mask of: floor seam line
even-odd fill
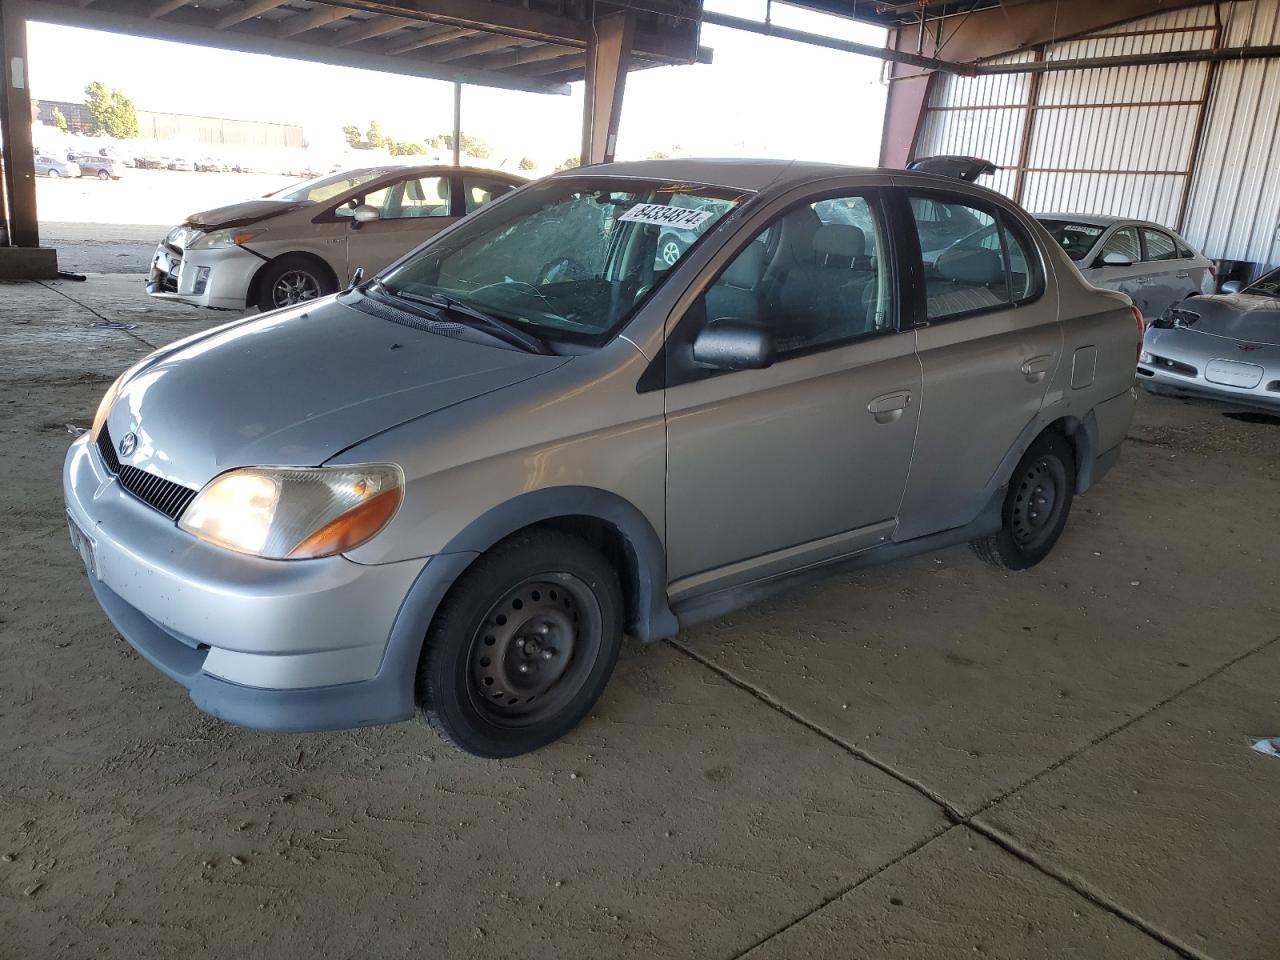
[[[1187,960],[1213,960],[1210,956],[1184,943],[1090,887],[1082,878],[1077,880],[1040,859],[1031,849],[978,818],[998,804],[1138,722],[1280,640],[1277,635],[1228,660],[1038,772],[1030,778],[969,814],[962,813],[931,788],[805,717],[762,689],[737,676],[730,670],[701,655],[679,640],[670,637],[665,642],[726,681],[847,753],[881,771],[936,804],[952,822],[948,828],[918,844],[890,863],[854,884],[845,893],[850,892],[889,866],[900,861],[957,825],[968,827],[999,846],[1006,852],[1097,907],[1109,913]],[[841,897],[843,893],[829,899],[765,937],[731,959],[738,960]]]
[[[978,819],[976,814],[966,826],[1045,876],[1055,881],[1090,903],[1136,929],[1187,960],[1214,960],[1211,956],[1200,951],[1170,934],[1096,890],[1083,877],[1077,878],[1053,866],[1034,851],[999,829]]]
[[[37,279],[36,283],[62,297],[79,307],[87,311],[100,320],[108,324],[117,323],[92,307],[76,299],[64,291]],[[112,327],[116,329],[153,350],[159,349],[143,337],[121,327]]]
[[[1243,661],[1262,652],[1280,639],[1279,634],[1224,662],[1203,676],[1183,686],[1149,707],[1135,714],[1045,767],[1017,785],[986,802],[965,818],[966,822],[981,815],[1067,764],[1149,716]]]
[[[711,661],[676,639],[669,639],[665,642],[743,691],[846,752],[863,761],[910,788],[935,804],[955,823],[964,823],[966,816],[939,794],[920,781],[902,772],[863,749],[845,740],[813,721],[793,710],[763,690],[739,678],[730,671]]]
[[[869,872],[850,885],[822,901],[811,909],[790,920],[771,932],[761,937],[743,950],[732,955],[728,960],[742,960],[771,941],[832,904],[840,900],[886,871],[912,856],[961,825],[951,821],[938,830],[905,849],[899,854]]]

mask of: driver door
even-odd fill
[[[911,331],[899,332],[897,280],[879,195],[864,188],[841,198],[857,208],[857,217],[824,220],[818,198],[793,206],[750,239],[708,284],[667,341],[667,535],[669,588],[673,601],[874,546],[891,538],[912,457],[922,377]],[[764,369],[702,370],[691,360],[691,345],[705,325],[725,317],[766,326],[774,343],[775,360]]]
[[[378,220],[355,222],[353,206],[344,205],[335,210],[334,214],[350,219],[347,235],[347,262],[349,274],[362,267],[367,278],[456,221],[452,194],[453,178],[447,174],[413,174],[394,181],[365,196],[362,202],[378,211]]]

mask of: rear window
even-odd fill
[[[1054,239],[1066,252],[1073,261],[1083,260],[1106,228],[1093,224],[1062,220],[1040,219],[1041,223]]]

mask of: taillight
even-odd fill
[[[1211,262],[1208,267],[1209,272],[1211,277],[1216,283],[1217,279],[1217,269],[1215,264]]]
[[[1136,346],[1135,363],[1139,360],[1141,356],[1146,327],[1145,320],[1140,310],[1136,305],[1131,307],[1135,321],[1137,330],[1137,342]]]

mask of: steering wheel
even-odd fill
[[[536,285],[541,286],[562,281],[586,279],[589,275],[589,271],[580,261],[567,257],[560,257],[547,262],[539,271],[537,275]]]

